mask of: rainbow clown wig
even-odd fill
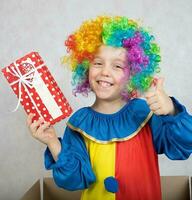
[[[155,83],[155,74],[160,72],[159,63],[161,59],[160,54],[160,49],[158,45],[154,42],[154,36],[149,33],[146,29],[138,25],[139,24],[135,21],[126,17],[122,17],[98,16],[96,19],[85,21],[80,27],[77,31],[70,35],[65,42],[65,45],[69,54],[64,60],[70,63],[70,67],[72,71],[72,84],[74,88],[72,93],[76,96],[77,93],[80,93],[84,95],[88,95],[91,90],[88,79],[88,70],[91,63],[98,48],[102,45],[106,45],[114,47],[124,47],[127,51],[128,61],[127,68],[129,72],[126,76],[128,76],[126,85],[125,89],[122,93],[122,97],[127,100],[128,100],[134,97],[138,97],[141,93],[146,91],[151,85]]]

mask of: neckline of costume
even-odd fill
[[[126,109],[130,106],[128,105],[134,100],[131,100],[124,105],[117,111],[113,113],[102,113],[95,110],[90,106],[88,107],[86,107],[91,113],[99,117],[109,118],[118,116],[119,115],[123,112],[125,111],[123,110],[128,110]]]
[[[129,139],[135,136],[148,121],[152,115],[145,101],[138,98],[135,98],[126,104],[118,111],[114,113],[110,114],[101,113],[92,109],[91,107],[85,107],[80,109],[74,113],[67,123],[67,126],[71,129],[80,133],[89,139],[95,142],[101,143],[103,144],[116,141],[124,141]]]

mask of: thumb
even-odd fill
[[[156,90],[162,90],[164,87],[164,78],[162,77],[158,79],[156,85]]]

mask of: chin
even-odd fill
[[[101,100],[105,100],[108,101],[113,100],[116,98],[112,95],[101,94],[95,93],[96,97]]]

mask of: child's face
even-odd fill
[[[111,100],[120,99],[121,97],[121,91],[123,90],[124,86],[123,80],[124,76],[124,67],[127,66],[127,53],[126,49],[122,48],[118,48],[102,45],[98,50],[96,54],[95,55],[94,59],[90,66],[89,71],[89,82],[92,89],[96,95],[97,98],[105,100]]]

